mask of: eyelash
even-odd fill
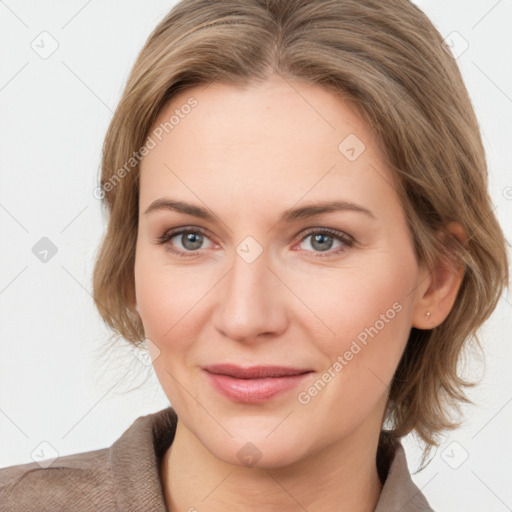
[[[354,239],[342,232],[327,228],[310,228],[302,233],[295,239],[301,242],[314,234],[323,235],[327,235],[342,242],[342,246],[334,250],[330,249],[326,251],[305,251],[308,252],[313,252],[317,255],[313,257],[327,257],[337,255],[345,251],[354,245]],[[208,238],[209,238],[205,231],[200,228],[190,226],[167,231],[156,239],[156,244],[159,245],[167,244],[172,238],[185,233],[199,233]],[[194,257],[198,255],[200,251],[181,251],[174,248],[168,243],[167,250],[180,256],[187,257]]]

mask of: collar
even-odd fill
[[[160,459],[173,441],[177,423],[177,414],[171,406],[158,412],[137,418],[134,422],[109,449],[109,460],[112,468],[117,505],[120,510],[166,512],[163,490],[159,474]],[[391,440],[381,433],[377,458],[377,464],[383,487],[380,497],[374,512],[434,512],[424,496],[412,480],[408,469],[405,451],[399,440]]]

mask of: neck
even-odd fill
[[[246,467],[229,464],[212,455],[197,438],[179,420],[173,442],[162,458],[161,474],[167,508],[169,512],[205,510],[205,505],[210,512],[253,511],[294,511],[300,509],[309,511],[374,512],[382,489],[382,485],[377,472],[376,457],[379,432],[375,432],[370,441],[367,433],[357,433],[289,465],[273,468]]]

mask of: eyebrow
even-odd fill
[[[369,210],[357,204],[351,202],[339,201],[319,202],[308,204],[304,206],[291,208],[284,211],[278,220],[278,224],[283,223],[289,223],[298,220],[336,211],[351,211],[363,213],[373,219],[376,219],[375,215]],[[152,202],[145,211],[144,215],[160,210],[171,210],[214,222],[216,218],[208,209],[185,202],[163,197]]]

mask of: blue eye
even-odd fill
[[[342,252],[353,246],[354,240],[344,233],[329,229],[323,228],[322,229],[314,228],[301,237],[301,243],[310,238],[310,245],[314,250],[311,252],[320,253],[315,255],[321,257],[334,255]],[[338,248],[332,249],[333,245],[337,240],[338,244]]]
[[[200,250],[210,248],[213,244],[210,239],[203,230],[193,227],[185,227],[167,231],[163,235],[157,238],[156,243],[159,245],[166,245],[166,249],[170,252],[185,257],[192,257],[200,254]],[[305,233],[301,233],[299,240],[301,244],[311,237],[310,246],[314,250],[302,249],[300,251],[312,252],[315,257],[324,257],[338,254],[347,250],[354,245],[354,241],[349,235],[335,230],[324,228],[311,228]],[[211,244],[207,247],[203,247],[205,240]],[[333,245],[337,242],[338,246],[333,249]],[[181,247],[176,247],[177,243],[181,244]]]
[[[195,256],[205,240],[209,240],[204,233],[196,228],[183,228],[181,229],[167,232],[157,239],[157,244],[167,244],[170,251],[183,256]],[[182,245],[182,249],[175,249],[171,243],[173,239],[177,239]]]

